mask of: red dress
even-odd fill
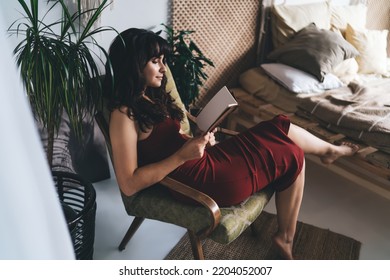
[[[277,191],[281,191],[289,187],[296,179],[302,169],[304,161],[304,155],[302,149],[295,144],[287,135],[291,123],[286,116],[280,115],[271,120],[262,122],[237,135],[206,149],[204,155],[201,159],[187,161],[170,174],[173,178],[184,183],[209,195],[221,206],[228,206],[238,204],[256,192],[270,185]],[[176,151],[183,145],[186,140],[179,132],[180,126],[178,121],[168,118],[163,122],[155,125],[152,132],[148,138],[138,142],[138,157],[140,166],[159,161],[167,157]]]

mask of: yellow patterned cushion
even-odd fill
[[[176,87],[176,85],[171,72],[168,66],[167,65],[167,70],[166,74],[167,80],[166,91],[170,93],[175,102],[183,111],[184,112],[186,112],[186,109],[184,105],[181,100],[180,96]],[[191,131],[189,122],[187,117],[185,113],[184,115],[184,119],[181,123],[181,127],[182,131],[188,135],[191,135]]]

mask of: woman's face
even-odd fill
[[[143,70],[143,74],[145,78],[146,82],[146,86],[151,87],[160,87],[163,79],[163,77],[166,71],[166,67],[163,62],[164,56],[162,55],[159,57],[155,57],[149,60]]]

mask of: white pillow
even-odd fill
[[[350,58],[343,61],[337,65],[333,67],[332,72],[332,74],[336,76],[341,80],[343,84],[349,84],[356,76],[358,72],[359,67],[357,62],[355,58]]]
[[[335,75],[339,78],[342,77],[352,75],[354,75],[358,73],[358,69],[359,67],[357,62],[355,58],[348,58],[350,59],[346,59],[340,63],[333,67],[332,72]]]
[[[331,89],[337,88],[343,86],[342,82],[334,75],[330,73],[326,74],[323,82],[319,82],[319,80],[314,76],[308,73],[281,63],[269,63],[265,64],[260,65],[268,75],[275,80],[280,84],[295,93],[320,93],[326,90]]]
[[[358,29],[353,27],[349,24],[347,24],[346,33],[346,40],[354,46],[358,50],[359,54],[356,58],[359,66],[359,73],[368,74],[387,74],[387,42],[388,30],[378,30]]]
[[[333,29],[340,30],[344,37],[347,26],[347,23],[357,28],[366,28],[367,10],[367,6],[362,4],[354,5],[331,5],[331,24]]]

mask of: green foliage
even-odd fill
[[[170,27],[163,24],[166,29],[168,43],[172,46],[173,51],[171,56],[167,57],[167,63],[170,68],[176,84],[178,91],[183,102],[187,109],[196,100],[199,95],[201,87],[204,86],[204,81],[206,81],[208,77],[204,69],[208,65],[214,67],[213,62],[204,55],[190,36],[195,31],[187,31],[183,30],[179,31],[175,31]]]
[[[71,14],[64,0],[46,1],[50,6],[46,14],[40,19],[38,4],[41,0],[30,0],[29,6],[24,0],[18,0],[23,10],[23,17],[12,24],[8,31],[19,36],[23,36],[21,42],[15,47],[14,51],[24,85],[36,119],[47,129],[49,137],[48,152],[48,161],[51,166],[53,148],[54,132],[58,131],[61,121],[61,117],[64,110],[68,115],[72,128],[79,137],[82,133],[82,121],[87,113],[93,114],[96,106],[101,102],[102,88],[99,77],[101,73],[97,62],[102,60],[92,51],[98,49],[107,57],[106,51],[93,38],[96,34],[114,29],[106,27],[93,28],[94,24],[99,18],[103,10],[109,5],[105,0],[96,8],[86,11],[81,10],[79,0],[77,12]],[[44,18],[53,10],[56,5],[60,5],[62,9],[62,17],[51,23],[45,23]],[[89,21],[81,28],[82,17],[88,13]],[[56,28],[60,32],[54,32]]]

